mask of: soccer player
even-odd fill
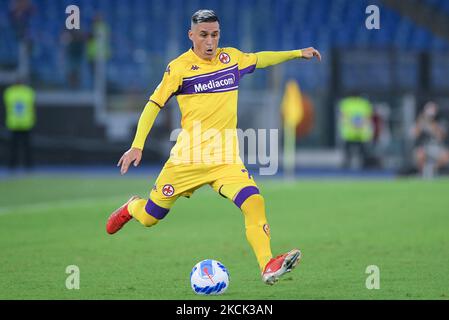
[[[291,271],[301,259],[301,252],[297,248],[273,258],[270,245],[270,230],[266,219],[264,200],[253,178],[248,172],[238,154],[237,125],[237,103],[239,82],[244,75],[251,73],[255,70],[298,58],[311,59],[316,56],[321,61],[320,53],[314,47],[294,51],[244,53],[232,47],[218,48],[220,34],[219,19],[213,10],[200,10],[193,14],[188,35],[193,44],[192,48],[175,59],[168,64],[161,82],[149,99],[139,119],[135,137],[130,149],[123,154],[116,166],[121,166],[121,174],[125,174],[131,164],[138,166],[141,160],[145,141],[158,114],[172,96],[176,95],[182,116],[181,123],[182,129],[168,159],[158,177],[148,199],[134,196],[109,216],[106,227],[108,234],[114,234],[133,218],[147,227],[153,226],[165,217],[176,200],[181,196],[191,196],[195,190],[208,183],[216,192],[234,202],[241,210],[245,218],[246,236],[256,256],[264,283],[272,285],[284,274]]]

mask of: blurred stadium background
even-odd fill
[[[433,298],[442,299],[449,297],[447,268],[448,220],[447,180],[421,181],[414,164],[412,130],[417,116],[429,100],[439,104],[442,119],[449,119],[449,1],[443,0],[184,0],[0,0],[0,229],[1,265],[0,298],[151,298],[194,298],[188,286],[172,286],[186,280],[191,266],[204,257],[215,257],[225,263],[233,275],[228,299],[372,298],[393,299]],[[145,196],[172,147],[168,135],[179,126],[180,115],[174,98],[159,115],[146,144],[142,167],[132,168],[126,178],[120,178],[115,163],[131,144],[140,112],[162,76],[168,62],[191,47],[187,35],[192,13],[201,8],[215,9],[221,20],[221,47],[232,46],[244,51],[287,50],[312,46],[322,53],[323,61],[293,61],[256,72],[242,80],[239,95],[239,128],[282,129],[280,108],[287,80],[294,79],[300,85],[308,113],[297,129],[296,170],[297,182],[285,183],[280,179],[259,179],[266,198],[275,251],[287,250],[297,243],[306,253],[302,271],[278,287],[266,288],[260,281],[251,251],[244,238],[243,222],[228,212],[238,210],[210,191],[201,191],[194,200],[180,200],[165,221],[150,231],[135,224],[113,239],[105,234],[104,225],[109,213],[135,193]],[[5,124],[4,90],[20,77],[36,91],[36,126],[31,130],[34,167],[32,171],[9,171],[10,133]],[[344,145],[339,133],[339,105],[342,99],[356,93],[364,96],[371,104],[374,135],[367,143],[369,158],[364,166],[344,167]],[[365,266],[375,263],[381,265],[383,290],[379,293],[365,289]],[[80,292],[72,293],[65,289],[65,267],[70,264],[79,265],[84,275]],[[65,30],[66,7],[73,4],[80,8],[80,31]],[[369,4],[380,8],[380,30],[368,30],[365,25]],[[212,234],[218,245],[210,245],[200,230],[212,230],[218,223],[223,232]],[[173,264],[169,254],[183,242],[182,252]],[[302,177],[336,177],[346,179],[310,181]],[[348,177],[374,177],[376,181],[346,181]],[[17,19],[12,18],[11,9],[18,5],[23,14]],[[394,179],[401,174],[416,173],[417,179]],[[214,219],[204,218],[213,207]]]
[[[240,93],[239,128],[278,128],[282,127],[279,108],[287,79],[296,79],[313,108],[312,122],[298,140],[298,168],[340,168],[343,160],[342,144],[338,134],[337,106],[340,99],[357,91],[369,99],[377,118],[376,137],[370,144],[371,168],[395,172],[411,165],[411,131],[415,117],[426,101],[435,100],[443,114],[448,113],[449,103],[449,41],[449,3],[443,0],[403,1],[298,0],[284,1],[253,0],[245,1],[156,1],[134,0],[23,1],[32,7],[19,22],[13,23],[10,13],[11,1],[0,0],[0,85],[3,90],[19,74],[25,77],[36,91],[37,121],[33,133],[35,161],[37,166],[98,164],[111,165],[130,144],[139,114],[147,99],[159,82],[168,62],[190,47],[187,33],[192,12],[201,7],[214,8],[221,18],[222,35],[221,46],[234,46],[244,51],[283,50],[313,46],[323,53],[323,62],[291,62],[255,73],[243,81]],[[171,144],[168,138],[171,130],[179,126],[179,115],[175,99],[171,99],[169,108],[160,114],[146,147],[144,165],[164,161]],[[75,33],[65,29],[65,8],[71,4],[79,5],[81,13],[81,29]],[[367,30],[365,8],[373,3],[380,8],[380,30]],[[2,120],[0,138],[0,165],[7,165],[8,133]],[[100,29],[105,30],[105,60],[98,53],[100,45],[95,49],[95,36]],[[6,109],[2,107],[0,113],[3,120]]]

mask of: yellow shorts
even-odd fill
[[[167,161],[160,173],[150,194],[150,199],[147,204],[146,209],[148,213],[159,219],[163,218],[174,203],[181,196],[190,197],[197,189],[208,183],[217,193],[233,201],[239,207],[246,198],[253,194],[260,193],[252,176],[245,167],[243,163],[223,164],[177,164]]]

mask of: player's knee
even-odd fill
[[[246,208],[255,208],[255,211],[264,211],[265,209],[265,204],[263,196],[259,194],[254,194],[250,196],[242,203],[241,210],[243,211],[247,211]]]
[[[243,210],[242,206],[246,205],[249,201],[253,201],[254,198],[255,200],[254,201],[263,201],[263,197],[261,196],[258,188],[254,186],[248,186],[241,189],[234,198],[234,202],[239,208]]]
[[[150,199],[148,199],[148,201],[145,207],[145,210],[147,214],[147,215],[144,220],[143,218],[142,224],[147,227],[150,227],[156,224],[161,220],[168,214],[169,210],[158,205]]]
[[[262,195],[258,193],[254,193],[250,192],[250,194],[246,194],[245,199],[241,205],[240,208],[245,217],[245,223],[247,227],[254,226],[262,226],[267,223],[266,220],[264,199]],[[242,189],[243,193],[245,191]]]

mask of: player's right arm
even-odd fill
[[[121,166],[121,175],[125,174],[128,170],[129,166],[134,162],[134,166],[138,166],[141,160],[145,141],[150,131],[159,112],[170,98],[176,93],[180,86],[180,78],[174,70],[171,70],[170,64],[165,71],[163,79],[154,92],[147,103],[139,119],[136,134],[130,149],[124,153],[117,164],[117,166]]]
[[[118,163],[117,166],[121,166],[121,173],[122,175],[126,173],[128,169],[130,164],[134,162],[134,166],[138,166],[141,160],[142,156],[142,151],[144,147],[145,141],[149,133],[160,110],[159,106],[150,100],[146,104],[138,122],[136,133],[134,140],[130,149],[123,154]]]

